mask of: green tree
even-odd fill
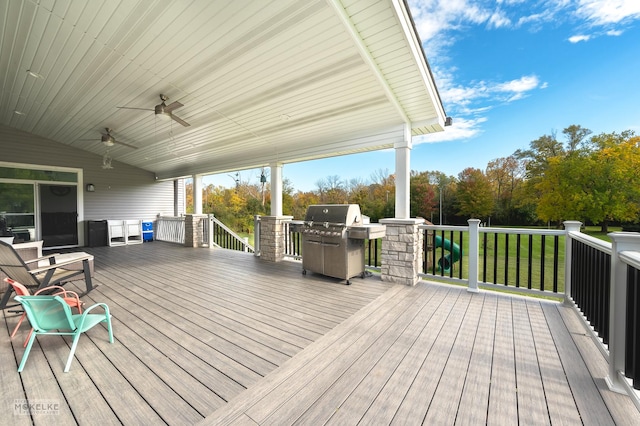
[[[616,133],[596,135],[583,148],[565,155],[550,159],[545,175],[535,184],[540,196],[537,212],[543,220],[560,222],[566,219],[578,219],[600,224],[602,232],[607,232],[609,223],[613,221],[636,221],[640,210],[640,154],[637,137],[627,137],[633,133],[625,132],[621,135]]]
[[[458,214],[470,218],[487,218],[492,213],[494,206],[494,199],[490,181],[481,170],[473,168],[466,168],[458,175],[457,190],[457,200]]]
[[[513,155],[512,156],[495,159],[488,163],[486,171],[486,175],[490,182],[494,193],[495,205],[495,210],[492,216],[497,223],[512,224],[517,220],[518,214],[515,198],[517,190],[524,183],[524,169],[521,162]]]
[[[427,171],[421,172],[412,171],[410,181],[410,213],[412,217],[421,217],[429,219],[437,211],[438,201],[436,195],[437,185],[432,184],[432,173]]]
[[[607,232],[609,223],[613,221],[636,222],[640,211],[640,162],[639,137],[632,137],[621,142],[618,133],[600,134],[599,139],[605,142],[600,149],[592,153],[590,157],[591,161],[584,171],[585,183],[582,188],[582,206],[585,217],[595,223],[600,223],[603,232]]]

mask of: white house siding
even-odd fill
[[[133,219],[154,220],[158,214],[172,215],[174,211],[174,185],[172,181],[157,182],[153,173],[113,161],[113,169],[102,169],[102,157],[88,152],[0,125],[0,162],[31,164],[79,168],[83,170],[83,183],[84,211],[84,220],[117,219]],[[84,187],[89,183],[95,185],[95,192],[86,192]],[[184,194],[178,193],[178,200],[184,200]],[[179,191],[184,191],[184,186],[178,185]]]

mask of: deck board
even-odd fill
[[[69,337],[39,336],[23,373],[16,372],[28,326],[24,325],[13,341],[8,336],[19,317],[4,312],[6,319],[0,349],[3,409],[0,413],[0,424],[234,424],[238,425],[275,424],[451,424],[470,425],[490,423],[640,424],[640,415],[627,396],[612,393],[605,387],[606,363],[574,311],[558,303],[485,291],[475,294],[455,286],[423,282],[412,288],[382,282],[378,276],[352,279],[349,287],[339,280],[315,274],[302,275],[300,262],[268,263],[246,253],[189,248],[156,242],[134,246],[87,248],[95,257],[95,290],[82,298],[88,305],[96,301],[108,303],[112,311],[115,341],[112,345],[102,324],[82,336],[69,374],[61,372],[69,352]],[[57,415],[13,416],[12,403],[18,399],[60,401],[61,409]],[[68,283],[69,288],[80,288],[82,283]]]
[[[455,425],[475,425],[487,423],[487,415],[493,358],[493,351],[498,298],[483,296],[480,306],[481,312],[477,328],[477,333],[474,339],[470,361],[461,395],[459,399],[459,405],[456,415]]]
[[[527,305],[539,366],[544,388],[545,395],[554,395],[546,400],[550,420],[552,424],[560,424],[575,425],[582,424],[579,411],[575,404],[570,386],[563,372],[562,362],[557,356],[557,349],[551,335],[548,331],[548,323],[541,305],[528,301]]]
[[[561,356],[563,368],[571,387],[576,406],[581,414],[581,418],[584,424],[601,425],[611,425],[615,424],[593,378],[589,373],[580,353],[569,331],[566,327],[557,308],[553,309],[548,306],[543,306],[545,314],[549,320],[550,330],[557,349]]]
[[[550,425],[550,419],[547,409],[547,403],[542,380],[536,345],[534,341],[530,315],[526,301],[515,297],[512,301],[514,336],[515,361],[518,407],[527,407],[519,412],[519,419],[521,424],[528,423],[539,425]]]
[[[442,376],[447,378],[447,381],[437,380],[437,385],[429,406],[426,410],[424,423],[429,424],[455,424],[457,413],[470,364],[475,339],[478,333],[478,327],[483,305],[479,303],[470,303],[462,319],[459,330],[446,361]],[[436,377],[431,379],[436,382]]]

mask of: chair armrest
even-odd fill
[[[64,266],[78,262],[91,259],[92,256],[88,254],[72,258],[52,264],[34,269],[28,271],[32,274],[36,274]]]
[[[52,254],[45,256],[40,257],[33,259],[27,260],[23,260],[26,265],[27,263],[27,265],[31,263],[38,262],[46,260],[52,261],[50,260],[53,259],[55,260],[55,256],[61,254],[59,253],[54,253],[56,254]]]
[[[104,311],[105,318],[109,317],[110,318],[111,317],[109,309],[106,303],[97,303],[92,305],[85,309],[85,311],[81,314],[81,318],[79,323],[77,324],[78,328],[83,329],[85,320],[90,311],[97,307],[101,307],[105,310]]]
[[[109,309],[106,303],[96,303],[88,307],[82,315],[86,316],[87,313],[97,307],[102,307],[107,315],[108,313],[109,315]]]
[[[34,295],[38,295],[46,291],[47,291],[55,289],[59,290],[56,292],[52,292],[51,295],[58,295],[58,296],[62,295],[63,298],[68,296],[69,295],[79,300],[79,296],[77,292],[70,290],[68,290],[61,286],[53,285],[54,286],[50,286],[42,288],[38,290],[34,293]]]

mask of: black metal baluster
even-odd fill
[[[449,270],[449,277],[452,278],[453,276],[454,263],[453,261],[454,239],[454,232],[452,229],[449,234],[450,240],[449,255],[448,253],[449,258],[448,262]],[[443,257],[443,267],[445,262]]]
[[[528,289],[532,289],[532,269],[533,263],[532,265],[533,259],[533,235],[529,233],[528,246],[528,266],[527,283],[527,287]]]
[[[497,279],[498,259],[498,234],[494,232],[494,249],[493,262],[494,260],[493,267],[493,283],[497,285]]]
[[[545,286],[545,264],[546,250],[545,245],[546,237],[545,235],[541,235],[541,263],[540,290],[544,292]]]
[[[519,288],[520,286],[520,273],[521,251],[521,235],[522,234],[518,233],[516,239],[516,287]]]
[[[483,238],[483,246],[484,244],[483,253],[483,277],[482,281],[487,283],[487,252],[488,250],[487,245],[488,237],[486,232],[485,231]]]
[[[506,233],[505,234],[505,248],[504,269],[504,281],[505,285],[508,285],[509,279],[508,275],[509,269],[509,240],[510,234]]]
[[[464,248],[463,239],[463,232],[461,231],[459,232],[460,246],[460,252],[459,265],[459,269],[458,278],[462,280],[463,260],[463,246]]]

